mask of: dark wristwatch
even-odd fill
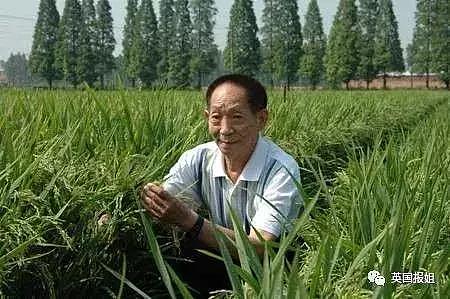
[[[186,236],[191,240],[195,240],[197,239],[199,235],[201,230],[204,223],[204,218],[199,215],[195,223],[191,229],[187,232],[186,231]]]

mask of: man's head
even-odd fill
[[[253,151],[255,145],[257,140],[259,131],[263,129],[267,121],[268,116],[267,107],[267,95],[265,89],[258,81],[246,76],[233,74],[220,77],[210,84],[206,93],[207,108],[204,113],[208,120],[209,131],[214,137],[219,147],[223,154],[230,157],[237,156]]]

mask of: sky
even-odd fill
[[[37,19],[37,14],[40,0],[0,0],[0,60],[7,60],[10,54],[20,52],[28,55],[31,49],[34,26]],[[415,0],[392,0],[399,27],[399,34],[403,49],[411,42],[414,25]],[[218,12],[216,17],[215,36],[216,43],[221,49],[225,48],[227,28],[229,21],[229,11],[232,4],[232,0],[216,0],[216,5]],[[115,55],[121,54],[122,33],[126,11],[126,0],[110,0],[114,22],[114,31],[117,44],[116,43]],[[324,30],[328,35],[338,4],[339,0],[318,0],[319,6],[323,20]],[[261,18],[264,4],[264,0],[254,0],[253,4],[258,23],[260,29],[262,25]],[[298,0],[300,18],[303,26],[307,7],[309,0]],[[64,7],[64,0],[57,0],[57,7],[61,15]],[[158,14],[158,6],[159,0],[154,0],[153,2],[156,14]]]

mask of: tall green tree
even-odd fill
[[[25,54],[19,53],[15,54],[11,53],[8,59],[4,64],[4,68],[6,76],[9,82],[14,86],[22,86],[31,83],[31,77],[28,66],[28,62]]]
[[[356,74],[359,62],[358,43],[360,36],[360,32],[357,17],[357,8],[354,0],[340,0],[337,12],[334,18],[327,46],[325,59],[327,80],[332,87],[338,87],[341,82],[345,83],[348,90],[350,80],[354,79]]]
[[[304,42],[303,46],[304,54],[301,59],[300,68],[301,74],[308,79],[313,89],[315,89],[317,85],[323,77],[324,70],[324,66],[323,62],[326,49],[326,37],[323,30],[322,17],[321,17],[319,8],[316,0],[310,0],[305,18],[305,24],[303,30],[303,34]]]
[[[137,39],[136,41],[137,35],[135,34],[140,34],[138,27],[138,0],[128,0],[127,5],[127,13],[125,19],[125,24],[123,30],[123,39],[122,43],[123,49],[123,67],[127,78],[131,81],[132,87],[135,87],[135,83],[138,76],[138,70],[139,62],[138,55],[135,55],[135,49],[139,47],[136,45]]]
[[[393,9],[391,0],[380,0],[379,5],[379,12],[377,16],[377,21],[375,37],[375,65],[377,70],[383,73],[383,88],[386,88],[386,84],[387,72],[404,72],[404,64],[403,55],[398,32],[398,26]]]
[[[435,15],[435,11],[433,8],[435,5],[436,0],[417,0],[416,5],[415,19],[416,21],[415,28],[413,34],[412,48],[413,72],[426,73],[426,87],[429,88],[429,76],[432,66],[432,57],[431,40],[433,35],[433,31]]]
[[[256,74],[259,69],[259,66],[261,62],[260,43],[257,37],[257,33],[258,29],[252,3],[252,0],[235,0],[232,5],[230,13],[230,20],[228,29],[227,42],[224,51],[225,66],[232,72],[244,74],[252,76]]]
[[[432,56],[432,70],[437,73],[439,77],[445,84],[447,89],[449,89],[450,77],[450,6],[450,2],[447,0],[436,0],[435,11],[436,11],[432,33],[431,47],[433,55]]]
[[[261,29],[262,34],[261,47],[262,58],[263,62],[262,67],[263,72],[267,74],[269,78],[270,84],[273,88],[275,79],[275,70],[276,66],[275,49],[276,49],[275,45],[277,37],[279,31],[280,11],[280,6],[279,4],[280,0],[264,0],[264,6],[263,10],[262,21],[263,25]]]
[[[50,88],[52,88],[53,81],[58,79],[62,76],[56,62],[56,52],[58,36],[58,29],[60,19],[58,11],[56,8],[55,0],[41,0],[39,5],[38,18],[34,30],[33,41],[29,63],[31,72],[42,77],[47,81]]]
[[[169,75],[168,73],[169,84],[175,87],[187,87],[190,83],[190,69],[192,49],[192,24],[190,18],[188,3],[188,0],[175,0],[175,33],[173,41],[173,45],[170,49],[169,56]]]
[[[75,87],[81,82],[79,64],[81,53],[81,30],[83,25],[82,22],[82,15],[81,6],[78,0],[66,0],[63,12],[59,28],[58,53],[57,61],[63,71],[64,79]]]
[[[358,76],[366,82],[366,88],[369,89],[370,83],[374,79],[376,78],[377,72],[375,64],[375,36],[378,11],[378,0],[359,0],[359,21],[361,32],[361,36],[359,48],[360,50],[360,62],[358,68]]]
[[[175,33],[175,21],[174,0],[160,0],[159,5],[159,17],[160,15],[159,24],[159,39],[160,61],[158,64],[158,72],[160,80],[166,85],[168,81],[169,63],[169,58],[171,50],[173,46],[173,41]]]
[[[209,75],[216,67],[216,58],[218,54],[218,50],[217,46],[214,42],[214,35],[213,28],[215,24],[214,18],[217,13],[217,10],[214,5],[214,0],[192,0],[191,3],[192,21],[193,25],[192,38],[192,48],[191,71],[196,80],[196,87],[199,88],[203,85],[205,77]]]
[[[139,35],[137,39],[138,50],[136,47],[133,56],[137,56],[139,61],[138,74],[141,81],[147,87],[151,86],[153,82],[157,77],[157,64],[159,59],[158,44],[158,32],[156,16],[153,7],[152,0],[142,0],[138,14],[138,23]]]
[[[79,75],[81,82],[86,82],[91,87],[93,86],[98,76],[95,65],[96,65],[98,48],[97,43],[98,39],[97,34],[97,25],[94,1],[92,0],[83,0],[81,7],[82,15],[81,40],[81,44],[79,60]]]
[[[287,88],[289,90],[291,83],[295,81],[297,77],[301,54],[302,54],[302,32],[299,15],[298,14],[298,6],[296,0],[284,0],[279,2],[280,9],[279,20],[278,19],[279,28],[275,43],[275,77],[284,84]]]
[[[114,67],[114,58],[113,53],[115,46],[115,40],[113,30],[113,19],[111,13],[111,7],[108,0],[100,0],[97,4],[97,10],[98,18],[97,16],[98,40],[98,55],[97,53],[98,62],[97,60],[98,72],[100,77],[101,87],[104,88],[105,84],[105,75],[109,74]]]

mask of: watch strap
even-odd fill
[[[204,223],[204,218],[199,215],[195,223],[191,229],[186,233],[186,235],[189,239],[193,240],[197,239],[199,235],[201,230]]]

